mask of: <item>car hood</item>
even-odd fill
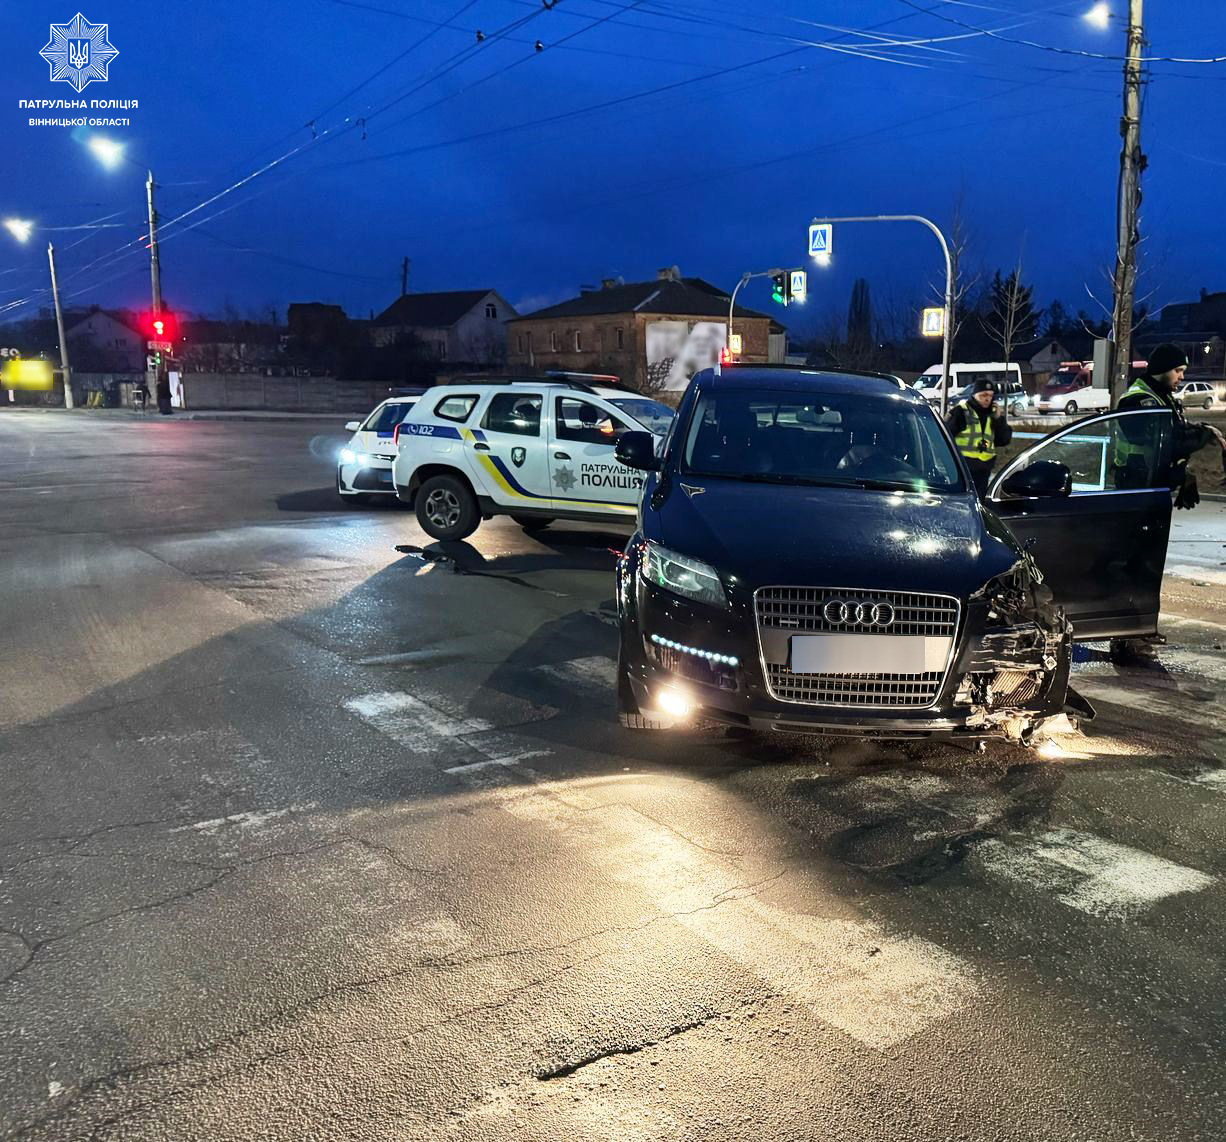
[[[644,518],[644,535],[676,551],[704,560],[750,589],[772,584],[922,591],[965,596],[981,588],[988,579],[1009,569],[1021,555],[1002,523],[982,510],[973,494],[934,496],[873,490],[763,484],[702,478],[670,481],[653,496],[655,510]]]

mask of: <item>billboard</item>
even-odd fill
[[[647,371],[647,386],[649,391],[683,390],[695,373],[715,365],[726,342],[726,323],[703,321],[658,321],[646,325],[645,344]]]

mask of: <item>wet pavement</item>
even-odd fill
[[[1226,1115],[1223,966],[1226,640],[1215,570],[1223,508],[1180,514],[1170,561],[1192,570],[1168,582],[1161,668],[1119,671],[1096,645],[1079,648],[1075,684],[1100,710],[1093,726],[1034,750],[731,736],[713,728],[646,738],[621,731],[613,716],[612,559],[626,532],[558,525],[533,539],[505,520],[441,551],[397,504],[355,510],[336,502],[331,461],[344,436],[325,424],[88,421],[84,416],[0,416],[0,1138],[47,1139],[1052,1139],[1220,1139]]]

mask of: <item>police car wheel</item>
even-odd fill
[[[511,519],[526,531],[530,532],[542,530],[551,525],[555,520],[551,517],[539,517],[512,515]]]
[[[446,541],[462,540],[472,534],[479,525],[480,516],[477,504],[470,490],[459,480],[452,476],[440,475],[428,479],[418,491],[415,502],[417,519],[423,530],[434,539]]]
[[[1202,408],[1207,410],[1211,408],[1213,403],[1212,398],[1206,398],[1203,403]]]

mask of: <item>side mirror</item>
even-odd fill
[[[615,447],[615,457],[621,463],[629,467],[646,471],[656,471],[662,466],[656,454],[655,438],[651,433],[643,431],[629,431],[618,437]]]
[[[352,432],[359,431],[361,422],[356,420],[345,423],[345,431]]]
[[[999,492],[1009,498],[1066,497],[1071,494],[1072,486],[1071,472],[1067,466],[1056,461],[1040,460],[1011,475],[1000,485]]]

